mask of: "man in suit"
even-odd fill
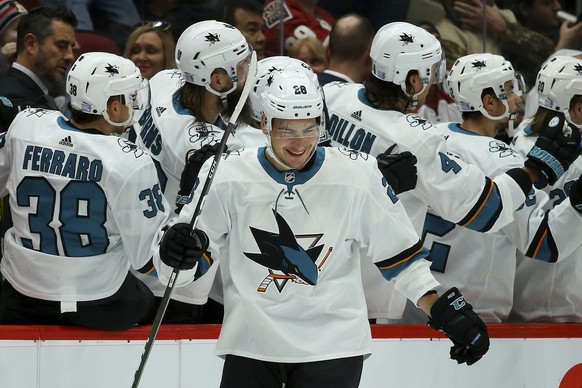
[[[41,7],[37,8],[21,18],[17,31],[17,58],[8,71],[0,80],[0,95],[11,98],[23,100],[41,107],[52,109],[58,109],[54,100],[49,94],[57,88],[75,59],[73,53],[73,49],[75,42],[75,29],[77,22],[75,15],[65,7],[59,6]]]
[[[324,72],[318,75],[319,82],[321,86],[334,81],[361,83],[370,71],[371,67],[371,60],[369,55],[371,44],[375,34],[375,30],[368,19],[357,14],[351,13],[338,19],[332,29],[330,34],[327,52],[329,66]]]

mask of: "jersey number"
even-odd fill
[[[92,256],[105,253],[109,243],[107,232],[105,228],[107,203],[106,197],[100,186],[96,182],[71,181],[58,193],[44,177],[27,177],[22,180],[17,189],[17,202],[19,207],[34,207],[37,211],[28,215],[30,233],[39,235],[39,251],[53,255],[59,255],[59,238],[62,245],[62,255],[72,257]],[[22,239],[23,246],[34,250],[32,239]],[[59,208],[55,209],[57,196],[59,196]]]
[[[445,220],[433,214],[427,213],[422,236],[423,243],[426,239],[426,235],[429,233],[442,238],[444,236],[455,228],[455,224]],[[444,273],[447,262],[449,253],[451,246],[447,244],[440,243],[435,241],[429,249],[431,253],[430,256],[432,263],[430,268],[433,271]]]
[[[439,156],[441,161],[441,167],[444,172],[447,173],[451,171],[455,174],[456,174],[461,170],[461,166],[456,162],[453,160],[448,156],[441,152],[439,152]]]

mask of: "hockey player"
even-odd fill
[[[532,190],[524,204],[515,214],[515,221],[495,233],[485,234],[458,227],[429,212],[423,234],[425,246],[431,248],[432,270],[435,277],[445,288],[462,287],[466,297],[473,302],[474,309],[485,322],[502,322],[507,320],[513,301],[513,296],[517,250],[531,258],[546,262],[554,262],[569,256],[580,245],[580,241],[570,236],[582,234],[582,216],[575,207],[580,204],[581,197],[574,197],[547,213],[544,208],[549,202],[549,196],[543,191]],[[441,132],[446,139],[448,151],[461,159],[478,167],[486,176],[496,176],[512,168],[523,166],[525,158],[503,142],[495,139],[497,133],[520,108],[523,85],[510,63],[501,56],[485,53],[465,56],[458,59],[450,70],[447,80],[449,93],[463,114],[463,121],[459,123],[443,123],[435,125],[435,130]],[[423,321],[412,306],[408,306],[403,317],[406,322]],[[576,190],[582,189],[582,181],[575,184]],[[544,264],[544,270],[551,272],[552,266]]]
[[[510,318],[512,320],[525,321],[582,322],[582,289],[580,281],[582,274],[582,264],[580,260],[582,249],[577,249],[570,258],[559,262],[549,268],[542,263],[519,256],[516,272],[514,303]],[[512,146],[522,154],[527,154],[534,145],[541,129],[555,122],[558,126],[565,120],[579,131],[582,126],[582,81],[580,77],[582,70],[582,60],[569,56],[557,56],[548,61],[538,73],[536,84],[538,95],[538,109],[533,118],[524,121],[517,129]],[[576,209],[581,212],[582,190],[580,183],[580,177],[582,173],[582,158],[578,157],[568,170],[558,181],[543,188],[551,198],[550,208],[561,206],[569,201],[577,204]],[[563,237],[580,236],[575,232],[571,232]],[[556,114],[564,116],[556,118]]]
[[[512,169],[490,180],[476,167],[455,159],[448,154],[444,138],[433,131],[431,123],[416,115],[406,114],[407,109],[423,101],[431,85],[442,79],[444,64],[440,43],[433,35],[421,28],[405,22],[388,23],[377,32],[371,47],[372,71],[364,85],[333,83],[323,86],[330,117],[328,125],[333,145],[344,146],[378,156],[380,167],[387,148],[395,144],[403,151],[409,151],[417,157],[418,183],[412,191],[399,195],[418,233],[422,230],[428,205],[441,217],[479,232],[494,232],[513,220],[513,212],[522,204],[534,181],[541,175],[554,182],[579,152],[576,140],[551,132],[545,135],[556,140],[555,144],[565,144],[559,158],[549,155],[558,151],[551,142],[538,144],[539,155],[530,154],[528,167]],[[404,300],[395,299],[394,311],[386,311],[391,292],[379,278],[367,281],[367,296],[380,299],[369,303],[371,318],[400,318]],[[368,271],[371,277],[376,273]]]
[[[150,79],[151,105],[143,114],[134,128],[137,135],[136,143],[148,152],[156,162],[163,193],[171,204],[171,211],[176,212],[180,180],[189,152],[201,149],[215,153],[224,132],[223,115],[229,116],[230,110],[234,109],[247,76],[252,49],[241,32],[229,24],[212,20],[194,23],[182,33],[176,44],[176,69],[161,71]],[[173,295],[163,322],[172,323],[200,323],[202,318],[202,306],[207,302],[206,297],[200,297],[196,290],[197,285],[178,289]],[[164,290],[156,278],[136,275],[149,286],[160,301]],[[235,132],[228,138],[228,148],[235,149],[242,146]],[[249,108],[245,108],[240,117],[249,116]]]
[[[487,351],[489,343],[486,327],[456,289],[449,290],[439,298],[433,290],[439,285],[428,269],[427,254],[398,199],[377,168],[375,158],[357,151],[317,146],[322,124],[323,101],[316,80],[297,70],[273,71],[262,95],[262,127],[269,143],[265,148],[241,150],[225,154],[208,193],[201,213],[195,221],[197,235],[207,233],[210,253],[220,264],[225,296],[225,317],[217,347],[217,354],[225,358],[221,388],[280,387],[295,388],[358,387],[364,359],[370,352],[371,338],[359,269],[359,260],[372,260],[386,279],[393,279],[398,290],[415,302],[429,316],[432,327],[443,330],[456,343],[450,355],[459,362],[475,363]],[[176,286],[192,280],[195,264],[171,259],[167,254],[168,244],[160,245],[160,260],[171,267],[192,269],[180,273]],[[194,201],[184,206],[177,222],[167,233],[186,234],[201,190],[194,189]],[[211,164],[205,163],[200,176],[205,177]],[[168,275],[168,269],[161,268],[161,278]]]
[[[68,74],[67,91],[71,99],[72,117],[70,121],[59,112],[36,108],[27,109],[17,115],[8,130],[0,136],[0,195],[10,195],[10,204],[14,226],[6,233],[1,271],[4,277],[0,302],[0,322],[6,324],[50,324],[73,325],[112,330],[128,329],[140,321],[154,305],[154,298],[150,290],[127,270],[131,267],[144,271],[152,270],[151,257],[169,217],[169,206],[162,194],[153,160],[134,144],[113,134],[119,134],[132,123],[135,109],[142,108],[146,102],[147,82],[143,80],[137,67],[130,60],[108,53],[87,53],[78,58]]]

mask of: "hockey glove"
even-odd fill
[[[580,142],[581,138],[579,130],[571,124],[567,123],[563,114],[558,114],[551,119],[547,127],[542,130],[534,146],[527,155],[525,166],[536,171],[540,178],[540,183],[536,183],[536,187],[541,188],[548,184],[553,186],[580,154]]]
[[[581,175],[571,188],[569,194],[570,201],[572,205],[578,212],[582,213],[582,177]]]
[[[182,207],[186,204],[190,202],[190,195],[193,187],[198,177],[201,168],[205,161],[210,158],[215,156],[220,146],[220,143],[215,143],[211,145],[207,144],[197,150],[191,150],[187,155],[185,167],[181,175],[180,184],[180,188],[176,200],[177,209],[174,212],[179,213]]]
[[[415,188],[417,181],[417,170],[416,165],[417,159],[413,154],[407,151],[395,154],[391,154],[391,153],[397,145],[395,144],[382,153],[377,156],[377,163],[379,169],[396,194],[398,194]]]
[[[437,300],[431,308],[431,317],[428,322],[429,326],[437,330],[444,332],[453,343],[450,352],[450,357],[455,360],[460,364],[465,363],[471,365],[478,361],[488,350],[490,342],[485,324],[473,310],[471,305],[467,302],[456,287],[449,290],[441,296]]]
[[[160,244],[160,257],[163,263],[173,268],[183,270],[188,270],[194,268],[197,263],[202,259],[204,253],[207,249],[209,244],[207,235],[202,230],[194,229],[192,236],[190,233],[192,230],[189,224],[185,223],[177,223],[170,227],[165,233]]]

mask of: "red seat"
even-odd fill
[[[79,30],[75,32],[75,37],[78,44],[74,51],[76,60],[81,54],[88,52],[95,52],[95,51],[112,53],[118,55],[122,55],[122,49],[109,37],[98,32],[92,31],[83,31]]]

